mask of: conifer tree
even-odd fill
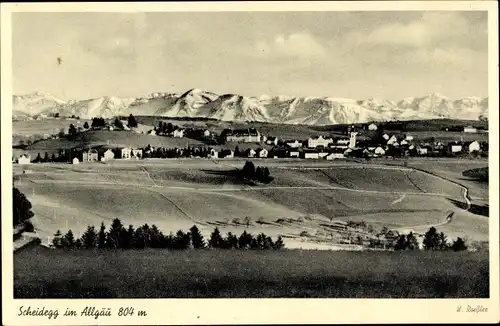
[[[82,247],[88,249],[92,249],[96,247],[97,245],[97,236],[98,236],[94,226],[88,226],[87,229],[81,237]]]
[[[104,222],[102,222],[100,228],[100,230],[98,236],[98,247],[99,249],[103,249],[106,248],[106,234]]]
[[[203,237],[201,233],[196,225],[193,225],[190,229],[192,246],[196,249],[200,249],[205,248],[205,242]]]

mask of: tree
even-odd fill
[[[193,248],[198,249],[206,248],[205,247],[205,242],[203,237],[196,225],[193,225],[190,230],[191,236],[191,241]]]
[[[224,240],[221,235],[219,229],[216,227],[213,232],[212,232],[208,243],[211,248],[219,248],[223,247],[224,241]]]
[[[404,235],[400,235],[397,240],[394,246],[394,250],[400,251],[398,250],[403,250],[407,249],[407,245],[406,236]]]
[[[248,248],[253,238],[250,234],[246,232],[246,229],[240,236],[238,240],[238,246],[240,249],[244,249]]]
[[[425,249],[428,250],[435,250],[439,249],[440,245],[439,240],[439,236],[437,233],[436,229],[432,226],[426,233],[424,236],[423,243]]]
[[[69,229],[62,239],[61,242],[62,247],[65,248],[73,248],[75,245],[75,238],[73,233],[71,229]]]
[[[106,246],[106,234],[104,222],[102,222],[100,228],[100,230],[98,236],[98,248],[100,249],[104,249]]]
[[[250,226],[251,222],[251,221],[250,217],[246,216],[244,219],[244,223],[247,227]]]
[[[48,161],[49,163],[49,157],[48,152],[45,152],[44,159],[43,157],[43,162],[47,163]]]
[[[270,177],[270,172],[268,168],[266,167],[264,167],[263,170],[263,176],[264,180],[268,180]]]
[[[120,220],[121,219],[115,218],[112,222],[110,229],[107,234],[106,241],[107,247],[110,248],[122,248],[123,241],[120,240],[122,240],[123,230],[123,225]]]
[[[242,155],[238,146],[237,144],[234,151],[234,156],[237,157],[243,156]]]
[[[173,240],[173,249],[180,249],[178,250],[186,249],[188,248],[191,241],[191,237],[189,233],[186,233],[181,230],[178,230]]]
[[[169,134],[173,132],[174,130],[174,126],[170,122],[167,124],[164,123],[163,128],[164,126],[164,128],[163,132]]]
[[[85,122],[83,127],[85,128],[83,129],[89,129],[89,125],[87,121]]]
[[[449,249],[449,244],[448,246],[447,238],[443,232],[441,232],[438,237],[438,245],[439,250],[445,250]]]
[[[87,249],[91,249],[96,247],[97,245],[97,241],[98,235],[96,231],[94,226],[88,226],[81,238],[82,246],[83,248]]]
[[[242,176],[245,178],[253,178],[255,174],[255,168],[254,164],[250,161],[246,161],[246,162],[242,170]]]
[[[128,127],[132,128],[136,128],[138,126],[137,122],[135,118],[131,113],[128,118]]]
[[[68,131],[68,134],[71,135],[75,135],[77,132],[77,130],[73,124],[70,124]]]
[[[56,160],[55,153],[52,153],[50,161],[52,162],[56,162]]]
[[[60,230],[58,229],[55,233],[53,238],[52,241],[52,245],[56,248],[61,248],[62,244],[62,234]]]
[[[228,249],[234,249],[238,248],[238,238],[233,233],[229,232],[228,233],[225,242],[225,247]]]
[[[123,129],[123,125],[121,121],[117,118],[116,118],[114,122],[114,125],[116,128]]]
[[[284,246],[285,246],[282,238],[280,234],[277,238],[278,239],[274,242],[274,246],[273,248],[277,250],[284,248]]]
[[[25,195],[16,188],[14,186],[13,191],[13,227],[17,226],[27,221],[32,218],[35,214],[31,211],[32,207],[31,202],[27,199]]]
[[[463,251],[467,250],[467,247],[464,240],[462,238],[458,237],[456,241],[453,241],[453,243],[450,248],[454,251]]]
[[[407,239],[407,248],[410,250],[418,250],[419,248],[418,240],[417,239],[411,231],[407,236],[406,241]]]

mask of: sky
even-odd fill
[[[13,13],[12,22],[13,79],[14,95],[38,91],[47,92],[66,100],[95,98],[102,96],[136,97],[158,92],[182,93],[193,88],[205,89],[219,94],[234,93],[250,96],[262,95],[325,96],[359,99],[378,98],[397,100],[437,93],[456,99],[468,96],[486,97],[488,93],[487,12],[323,12],[239,12],[73,13]]]

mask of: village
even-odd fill
[[[110,132],[123,131],[159,137],[186,138],[196,140],[202,143],[189,145],[183,148],[173,147],[169,148],[148,146],[141,148],[130,146],[96,145],[75,144],[74,148],[67,150],[60,150],[57,156],[53,154],[50,158],[39,152],[37,157],[31,157],[27,154],[22,154],[13,159],[13,163],[23,164],[53,162],[69,163],[76,164],[94,162],[104,162],[116,159],[122,160],[156,158],[207,158],[212,159],[235,158],[266,158],[283,159],[334,160],[350,158],[361,158],[370,159],[374,158],[427,157],[488,157],[488,142],[476,140],[444,142],[436,140],[431,137],[427,139],[417,139],[409,132],[386,130],[374,123],[364,124],[360,127],[349,126],[342,133],[312,135],[307,139],[282,139],[277,136],[261,134],[256,128],[236,129],[225,129],[219,134],[207,129],[184,128],[160,121],[157,127],[147,130],[138,130],[136,120],[132,116],[127,120],[116,119],[114,124],[107,123],[101,118],[94,118],[91,126],[86,124],[77,128],[71,124],[68,130],[68,135],[89,131],[102,130]],[[461,132],[471,134],[482,132],[471,126],[461,127]],[[61,133],[51,137],[64,137]]]

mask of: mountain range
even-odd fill
[[[470,120],[488,119],[488,98],[470,97],[454,100],[439,94],[433,94],[421,97],[407,98],[397,101],[385,100],[374,98],[359,100],[331,97],[303,97],[263,95],[259,97],[251,97],[234,94],[219,95],[202,89],[192,89],[182,94],[170,93],[153,93],[144,97],[123,98],[108,96],[93,99],[65,101],[47,93],[41,92],[13,96],[13,118],[20,119],[58,113],[62,116],[78,116],[82,118],[102,117],[107,118],[128,115],[151,115],[169,117],[198,117],[213,118],[225,121],[253,121],[292,124],[321,125],[398,120],[421,120],[447,118]]]

